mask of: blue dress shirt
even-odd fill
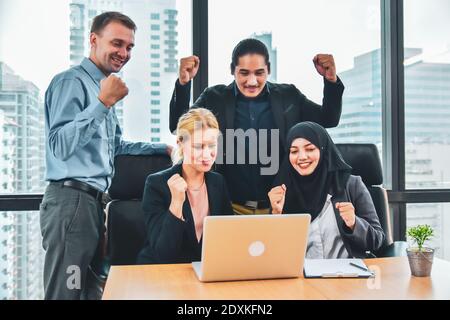
[[[100,82],[105,76],[91,60],[84,58],[81,64],[59,74],[53,78],[45,94],[46,159],[46,180],[75,179],[86,183],[103,192],[109,188],[114,172],[114,157],[121,154],[141,155],[160,154],[166,153],[166,145],[161,143],[156,144],[127,142],[122,140],[122,133],[113,107],[109,109],[98,99],[100,88]]]

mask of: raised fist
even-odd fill
[[[198,57],[193,55],[194,56],[184,57],[186,58],[181,58],[180,62],[179,73],[179,80],[180,84],[184,85],[186,84],[195,77],[197,73],[199,68],[200,60]]]
[[[313,58],[314,65],[318,73],[324,77],[329,81],[332,82],[337,82],[336,68],[333,56],[330,54],[318,54]]]
[[[112,74],[100,81],[100,92],[98,98],[105,106],[109,108],[122,99],[128,94],[128,89],[124,82],[118,77]]]

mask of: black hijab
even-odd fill
[[[323,127],[316,123],[312,122],[301,122],[290,129],[287,136],[287,145],[286,155],[275,181],[276,186],[285,184],[287,189],[283,213],[310,213],[313,220],[320,213],[325,203],[328,194],[332,192],[340,192],[344,190],[352,169],[342,158],[340,153],[327,132]],[[320,158],[317,166],[313,173],[307,176],[300,175],[292,166],[289,160],[290,147],[293,141],[298,138],[304,138],[316,146],[320,151]]]

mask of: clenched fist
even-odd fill
[[[318,54],[314,57],[313,62],[315,67],[318,73],[324,77],[329,81],[332,82],[337,82],[336,68],[333,56],[329,54]]]
[[[347,227],[351,229],[352,230],[354,230],[356,222],[356,218],[355,211],[353,204],[350,202],[340,202],[336,203],[336,208],[340,211],[340,215]]]
[[[184,57],[186,58],[181,58],[180,62],[179,73],[179,80],[180,84],[184,85],[186,84],[195,77],[197,73],[199,68],[200,60],[198,57],[193,55],[194,56]]]
[[[281,214],[284,206],[285,201],[285,197],[287,188],[283,183],[281,186],[279,186],[272,188],[268,194],[270,201],[272,209],[272,214]]]
[[[169,211],[179,219],[184,220],[182,212],[182,207],[186,197],[185,193],[187,189],[187,184],[185,180],[178,174],[174,174],[168,181],[167,183],[170,190],[172,199],[170,204]]]
[[[100,92],[98,98],[105,106],[109,108],[122,99],[128,94],[128,89],[124,82],[118,77],[112,74],[100,81]]]

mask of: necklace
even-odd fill
[[[188,186],[188,190],[191,191],[200,191],[205,182],[205,178],[204,177],[202,182],[199,187],[193,188]]]

